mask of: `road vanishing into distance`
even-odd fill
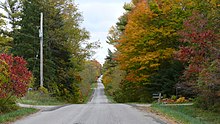
[[[75,104],[62,107],[58,109],[52,110],[47,110],[41,111],[37,113],[22,119],[14,123],[15,124],[166,124],[166,123],[153,117],[149,113],[141,111],[137,109],[136,108],[126,104],[113,104],[109,103],[104,93],[104,87],[101,81],[101,77],[98,80],[98,85],[94,92],[92,100],[87,104]]]

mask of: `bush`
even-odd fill
[[[214,110],[214,108],[215,107],[217,107],[220,102],[220,93],[219,95],[220,89],[220,74],[219,76],[220,70],[220,59],[217,59],[212,62],[207,64],[207,67],[202,70],[199,75],[198,81],[197,81],[199,85],[198,86],[198,90],[199,92],[198,97],[196,101],[196,105],[199,107],[207,109],[211,109]],[[216,109],[218,109],[219,108],[215,108]]]
[[[43,87],[39,87],[38,89],[41,94],[48,94],[49,93],[47,89],[48,88]]]
[[[184,98],[186,97],[181,97],[176,100],[177,103],[184,103],[188,101]]]
[[[172,100],[176,101],[177,100],[177,96],[173,95],[171,97]]]
[[[220,113],[220,103],[217,103],[213,105],[214,106],[209,107],[209,110],[213,112]]]
[[[168,104],[172,104],[176,102],[175,101],[171,99],[165,98],[166,99],[162,99],[162,103]]]
[[[20,99],[17,101],[24,104],[37,105],[61,105],[65,104],[65,101],[60,101],[55,97],[48,93],[48,94],[43,93],[38,90],[39,91],[30,91],[25,95],[27,96],[20,98],[22,99]]]
[[[1,72],[0,81],[1,79],[0,86],[0,98],[7,98],[12,95],[17,97],[21,97],[24,96],[27,91],[27,90],[32,78],[32,74],[29,70],[28,72],[27,66],[26,68],[27,63],[23,58],[19,57],[14,57],[11,55],[4,54],[0,54],[0,74]],[[3,82],[2,80],[3,78]]]
[[[32,74],[26,67],[27,63],[23,58],[19,57],[14,57],[11,55],[4,54],[0,54],[0,113],[8,112],[16,109],[17,108],[15,102],[16,97],[21,97],[25,95],[32,78]]]

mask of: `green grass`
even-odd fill
[[[97,82],[93,83],[92,82],[91,89],[97,88],[97,84],[98,86]]]
[[[107,91],[105,89],[105,94],[107,98],[110,103],[118,103],[114,100],[113,96],[109,95]]]
[[[152,109],[160,112],[161,113],[165,114],[165,115],[174,119],[178,122],[180,123],[187,124],[220,124],[220,113],[215,113],[210,111],[202,110],[193,106],[168,106],[158,105],[154,104],[153,106],[152,104]]]
[[[108,100],[109,100],[110,103],[117,103],[113,98],[112,96],[108,95],[106,95]]]
[[[25,104],[38,105],[63,105],[67,103],[65,102],[63,102],[58,100],[54,97],[52,97],[48,94],[41,94],[40,92],[36,91],[32,91],[30,92],[26,95],[26,96],[22,98],[17,101],[18,102]]]
[[[2,114],[0,114],[0,123],[12,122],[13,121],[17,120],[17,119],[28,115],[34,113],[38,111],[38,110],[31,108],[21,108],[15,111],[10,112]]]

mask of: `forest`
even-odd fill
[[[103,68],[103,82],[106,88],[106,93],[114,98],[114,100],[118,102],[153,102],[152,94],[158,93],[162,93],[163,97],[166,98],[174,96],[187,98],[195,100],[195,104],[204,109],[212,108],[216,109],[220,107],[220,74],[220,53],[219,48],[220,42],[219,37],[220,21],[219,17],[220,13],[220,4],[218,0],[144,0],[132,0],[131,3],[127,3],[124,5],[125,13],[119,18],[117,23],[110,28],[107,42],[116,48],[115,52],[110,50]]]

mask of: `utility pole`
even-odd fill
[[[40,24],[39,36],[40,38],[40,87],[43,87],[43,14],[41,11]]]

